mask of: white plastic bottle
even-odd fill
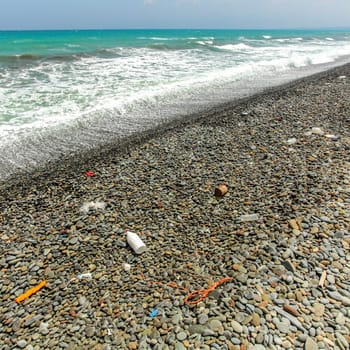
[[[146,251],[146,246],[139,236],[137,234],[130,231],[126,230],[127,237],[127,241],[130,246],[134,251],[136,254],[140,254]]]

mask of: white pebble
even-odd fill
[[[127,263],[124,263],[123,267],[126,272],[129,272],[131,269],[131,265]]]

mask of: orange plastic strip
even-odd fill
[[[42,281],[41,283],[34,287],[30,289],[16,298],[15,300],[18,304],[19,303],[31,296],[31,295],[35,293],[41,289],[46,285],[46,281]]]

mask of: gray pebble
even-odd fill
[[[189,330],[190,334],[203,334],[204,332],[204,331],[208,328],[202,325],[191,325],[188,330]]]
[[[205,336],[216,336],[216,332],[214,330],[207,328],[203,331],[202,335]]]
[[[316,332],[315,328],[311,327],[309,330],[309,334],[311,337],[315,337],[316,336]]]
[[[175,350],[186,350],[186,348],[182,343],[178,342],[175,344]]]
[[[231,323],[231,327],[233,328],[234,332],[241,334],[243,331],[242,325],[238,322],[234,320],[232,320]]]
[[[72,238],[67,242],[71,245],[75,245],[78,241],[78,237],[74,237]]]
[[[240,345],[241,343],[240,339],[233,337],[230,339],[233,344],[236,345]]]
[[[18,341],[17,342],[18,347],[23,348],[25,348],[27,344],[27,341],[23,339]]]
[[[184,332],[179,332],[176,336],[179,341],[182,341],[186,339],[187,338],[187,334]]]
[[[198,316],[198,323],[202,325],[206,323],[207,323],[208,319],[208,315],[206,314],[202,314]]]
[[[91,326],[87,326],[85,329],[86,336],[88,337],[92,337],[95,333],[95,327]]]
[[[262,332],[258,333],[258,334],[255,340],[257,344],[261,344],[263,343],[265,338],[264,333],[260,333]]]
[[[290,329],[289,330],[290,324],[288,323],[282,322],[278,322],[277,325],[278,330],[282,333],[287,334],[289,333]]]

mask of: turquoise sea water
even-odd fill
[[[347,62],[350,56],[350,31],[250,30],[84,30],[78,31],[0,31],[0,180],[19,169],[28,169],[54,158],[118,139],[202,109],[259,91],[266,87],[275,85]]]

